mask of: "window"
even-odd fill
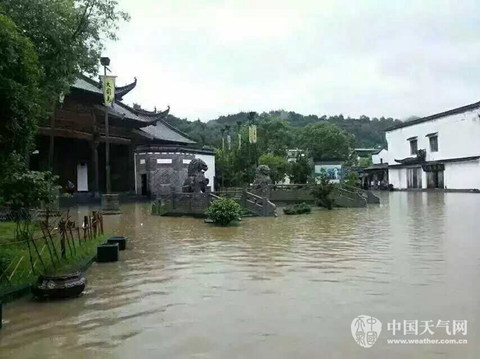
[[[437,152],[438,150],[438,137],[436,134],[435,136],[431,136],[429,137],[430,149],[431,152]]]
[[[417,153],[418,146],[417,143],[418,143],[417,139],[414,139],[410,140],[410,152],[412,155],[416,155]]]

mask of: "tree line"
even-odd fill
[[[226,116],[207,122],[197,121],[191,122],[170,116],[167,120],[170,124],[180,129],[200,145],[214,147],[216,151],[216,174],[219,182],[217,186],[229,187],[242,186],[253,182],[256,167],[261,163],[270,166],[272,182],[281,182],[287,175],[293,183],[305,183],[309,180],[313,181],[313,161],[341,161],[348,166],[356,166],[361,165],[352,154],[352,150],[356,147],[380,148],[386,145],[385,141],[384,130],[398,121],[390,118],[373,119],[363,116],[357,119],[346,118],[342,116],[320,117],[314,115],[304,116],[292,112],[272,111],[268,113],[242,113]],[[248,126],[257,125],[257,143],[249,143]],[[288,150],[297,149],[295,156],[288,158]]]
[[[55,178],[50,171],[40,172],[28,170],[28,159],[35,147],[35,138],[38,128],[38,122],[49,118],[53,115],[60,97],[68,92],[70,86],[80,74],[96,75],[100,56],[104,48],[103,41],[107,39],[115,40],[119,23],[129,20],[129,15],[118,9],[118,0],[0,0],[0,119],[0,204],[9,206],[17,223],[23,222],[23,226],[17,226],[17,236],[27,239],[31,236],[29,225],[31,218],[31,208],[36,208],[42,203],[52,200],[55,187]]]
[[[361,116],[357,118],[345,117],[342,115],[331,116],[303,115],[289,111],[278,110],[263,113],[259,115],[260,119],[265,118],[276,119],[288,122],[292,131],[302,128],[310,124],[323,123],[329,123],[337,126],[351,135],[355,142],[355,147],[369,148],[382,147],[386,146],[384,130],[401,121],[390,117],[375,117]],[[189,121],[185,119],[181,119],[171,115],[167,119],[168,122],[182,131],[201,145],[217,147],[221,144],[221,140],[222,130],[227,133],[233,134],[239,126],[248,124],[248,112],[240,112],[240,113],[224,116],[208,121]]]

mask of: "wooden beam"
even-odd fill
[[[90,141],[92,141],[94,136],[90,133],[68,129],[55,128],[53,131],[54,136],[57,137],[72,138]],[[109,139],[111,143],[125,145],[129,145],[131,142],[131,140],[127,138],[117,137],[111,137],[110,135]],[[49,136],[52,132],[51,128],[47,127],[39,127],[39,134]],[[105,142],[105,136],[100,136],[100,142]]]

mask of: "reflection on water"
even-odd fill
[[[203,357],[207,358],[256,357],[286,358],[297,357],[478,357],[479,351],[480,255],[479,233],[480,195],[449,193],[381,193],[382,205],[361,209],[344,209],[314,212],[310,215],[246,219],[239,226],[223,228],[204,224],[202,220],[186,218],[164,218],[150,216],[146,204],[125,205],[121,216],[106,217],[106,229],[132,239],[129,250],[121,253],[121,261],[113,264],[94,264],[87,273],[89,282],[85,295],[75,300],[49,303],[40,303],[24,300],[7,305],[4,315],[8,322],[0,333],[0,358],[58,358],[113,357],[118,358]],[[443,320],[468,319],[468,345],[420,345],[414,346],[388,345],[381,337],[372,349],[362,349],[351,338],[350,323],[359,314],[374,315],[385,323],[394,319]]]

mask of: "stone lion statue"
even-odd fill
[[[204,161],[200,159],[193,159],[188,166],[187,177],[184,182],[182,189],[183,192],[188,193],[203,193],[206,191],[209,181],[204,174],[208,169],[208,167]]]
[[[253,188],[258,195],[264,197],[269,197],[270,190],[270,186],[272,183],[270,176],[270,168],[266,165],[259,165],[256,170],[256,176],[253,184]]]

